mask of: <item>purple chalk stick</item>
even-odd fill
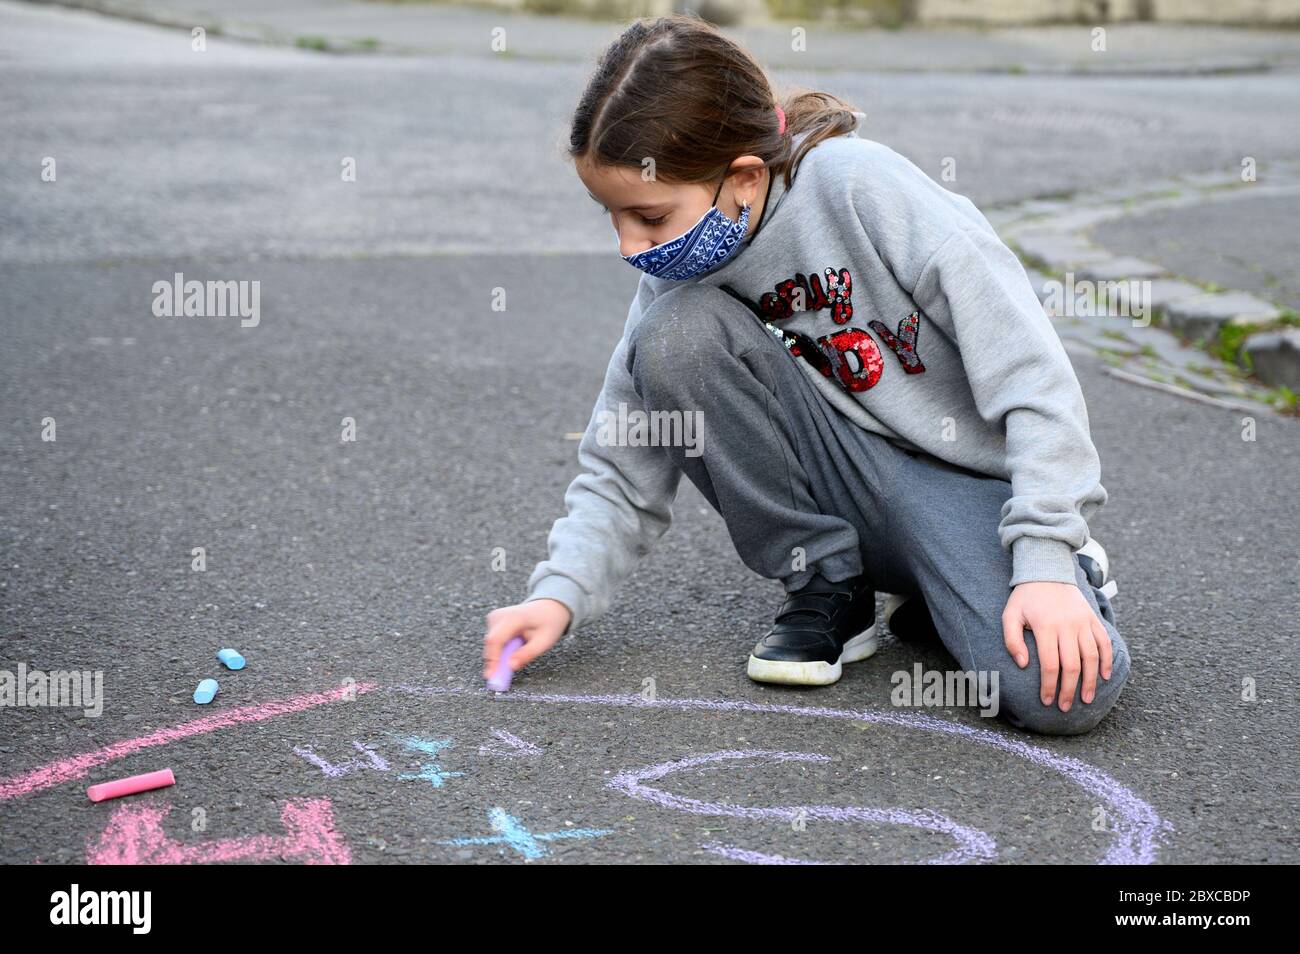
[[[513,672],[509,664],[511,656],[525,644],[523,637],[515,636],[507,643],[502,652],[495,669],[487,681],[487,688],[496,692],[505,692],[510,688]]]

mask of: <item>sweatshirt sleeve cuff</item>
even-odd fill
[[[1049,538],[1022,536],[1012,541],[1013,574],[1009,585],[1013,587],[1021,583],[1047,581],[1075,584],[1077,580],[1074,552],[1069,543]]]
[[[543,578],[534,585],[524,602],[545,598],[558,601],[568,608],[572,617],[568,627],[562,635],[567,635],[577,630],[586,619],[589,611],[589,599],[585,591],[576,583],[566,576],[551,575]]]

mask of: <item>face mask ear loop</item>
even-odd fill
[[[719,195],[727,177],[725,172],[722,181],[720,184],[711,204],[711,207],[716,206]],[[751,205],[748,201],[741,204],[741,209],[742,213],[751,207]]]

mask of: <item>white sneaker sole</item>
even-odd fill
[[[1073,552],[1077,554],[1082,554],[1094,560],[1100,567],[1104,584],[1099,590],[1109,599],[1114,599],[1117,593],[1117,584],[1115,580],[1110,578],[1108,557],[1102,545],[1090,536],[1089,536],[1084,546]]]
[[[816,686],[833,684],[841,678],[843,664],[863,660],[875,654],[879,647],[875,623],[866,630],[852,638],[845,644],[838,660],[833,664],[822,661],[810,662],[797,662],[760,659],[751,654],[748,662],[747,673],[750,678],[758,682],[791,685],[809,685]]]

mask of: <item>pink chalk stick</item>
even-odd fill
[[[175,779],[171,769],[161,770],[90,786],[87,790],[88,797],[95,802],[101,801],[174,785]]]
[[[509,664],[510,657],[526,643],[522,637],[516,636],[507,643],[502,652],[495,669],[487,681],[487,687],[491,690],[497,692],[505,692],[510,688],[513,672]]]

